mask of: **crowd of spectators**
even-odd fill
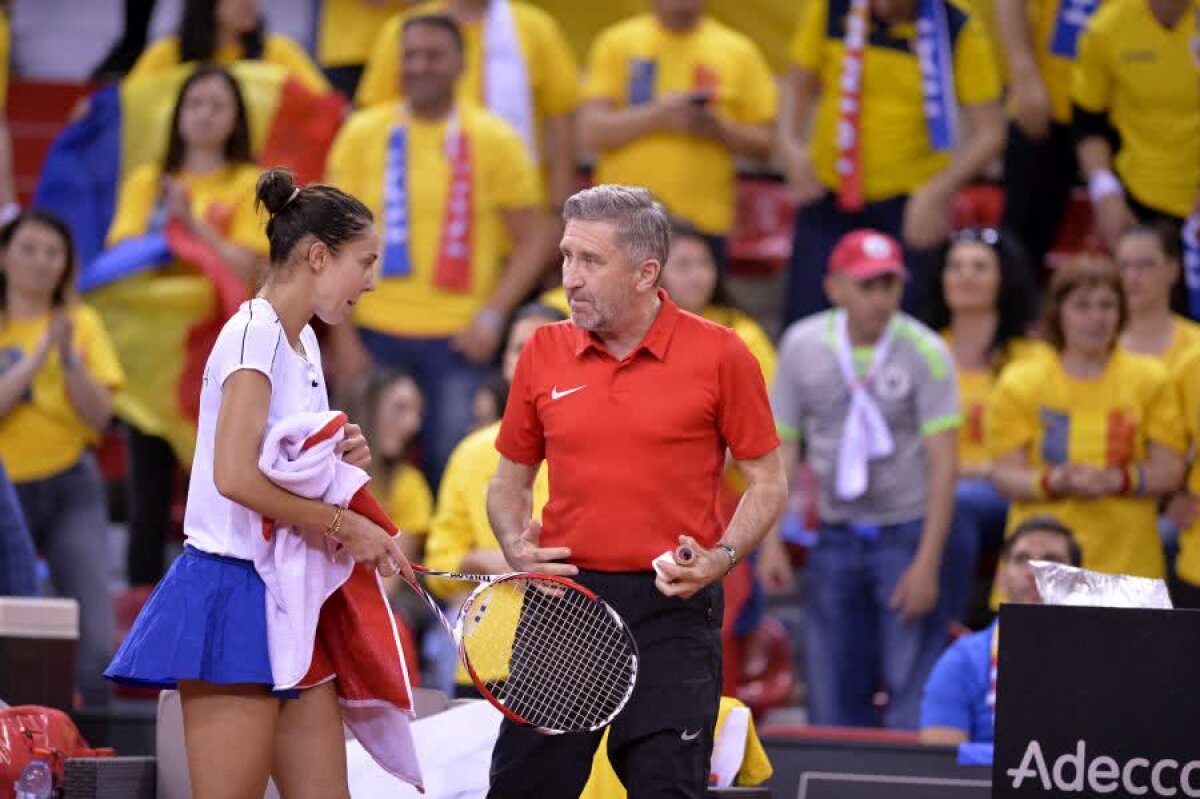
[[[1191,292],[1200,290],[1200,82],[1194,79],[1196,16],[1186,0],[803,0],[782,76],[751,38],[710,16],[703,0],[647,0],[645,11],[599,32],[580,61],[558,19],[529,0],[325,0],[314,54],[268,27],[257,0],[185,0],[176,33],[145,43],[146,1],[130,0],[124,33],[97,72],[127,88],[153,80],[170,87],[170,112],[139,136],[156,144],[120,175],[102,256],[133,259],[161,233],[171,253],[89,292],[71,230],[47,209],[16,206],[6,127],[0,135],[0,487],[0,594],[40,593],[34,562],[44,558],[51,589],[81,602],[80,695],[85,704],[105,704],[109,693],[99,677],[116,637],[103,564],[108,502],[92,450],[104,440],[122,442],[128,584],[152,587],[167,566],[174,505],[191,460],[186,411],[168,427],[146,410],[176,389],[141,348],[173,334],[183,350],[197,327],[165,332],[159,318],[173,300],[202,327],[231,280],[249,297],[269,253],[252,198],[265,147],[261,121],[277,111],[242,67],[257,61],[314,96],[342,96],[346,115],[328,149],[322,179],[359,197],[373,212],[383,245],[379,286],[356,305],[353,325],[324,331],[330,392],[372,440],[374,488],[404,532],[405,550],[434,568],[480,572],[508,570],[486,521],[485,486],[499,459],[493,445],[518,352],[535,328],[571,315],[555,269],[562,203],[585,181],[645,185],[674,220],[663,285],[682,309],[736,330],[757,358],[771,391],[789,474],[814,476],[797,504],[816,541],[804,551],[779,530],[730,578],[748,586],[726,613],[728,635],[742,634],[763,605],[744,598],[800,590],[807,711],[813,723],[918,728],[928,676],[927,726],[975,737],[988,725],[986,701],[947,711],[960,672],[987,689],[986,639],[963,639],[952,666],[933,667],[963,623],[986,628],[999,601],[1037,601],[1025,578],[1028,551],[1101,571],[1170,579],[1176,603],[1200,608],[1200,469],[1192,463],[1200,427],[1200,329]],[[796,205],[791,247],[771,315],[740,303],[732,246],[741,168],[778,173]],[[955,228],[952,207],[965,189],[984,180],[1003,187],[1005,210],[992,226]],[[1055,247],[1070,207],[1092,227],[1085,253]],[[427,641],[425,678],[447,687],[454,683],[452,652]],[[177,231],[217,261],[226,283],[178,242]],[[732,467],[723,486],[731,513],[742,483]],[[113,298],[159,296],[152,315]],[[95,121],[97,103],[78,107],[72,130]],[[534,487],[535,516],[549,495],[544,473]],[[396,589],[396,605],[418,627],[421,618]],[[0,62],[7,62],[7,23],[0,27]],[[450,605],[461,586],[435,584]]]

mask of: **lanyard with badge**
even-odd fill
[[[893,437],[880,409],[868,389],[877,373],[888,357],[894,335],[895,321],[891,320],[874,350],[870,364],[862,376],[857,375],[853,361],[852,345],[849,339],[846,312],[841,310],[836,313],[837,359],[846,387],[850,390],[849,406],[837,457],[835,481],[835,494],[839,500],[852,501],[862,496],[867,490],[869,461],[890,456],[896,450]]]

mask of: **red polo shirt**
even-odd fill
[[[496,447],[507,459],[529,465],[548,461],[549,500],[543,511],[543,546],[571,546],[573,563],[584,569],[607,571],[650,571],[652,559],[677,545],[679,534],[687,534],[711,548],[724,532],[718,514],[718,494],[727,446],[738,461],[760,458],[779,446],[762,373],[756,360],[734,331],[682,311],[660,289],[661,309],[641,344],[619,362],[596,337],[568,321],[539,327],[520,354]]]

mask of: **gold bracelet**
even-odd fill
[[[339,506],[334,506],[334,516],[327,528],[323,531],[323,535],[332,537],[336,539],[341,530],[344,513],[344,509]]]

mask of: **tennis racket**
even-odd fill
[[[530,572],[493,575],[434,571],[414,564],[412,569],[421,574],[477,584],[451,624],[435,600],[421,584],[408,582],[453,638],[466,669],[482,696],[512,720],[550,734],[595,731],[607,726],[622,710],[631,696],[637,676],[638,656],[635,640],[619,615],[593,591],[565,577]]]

